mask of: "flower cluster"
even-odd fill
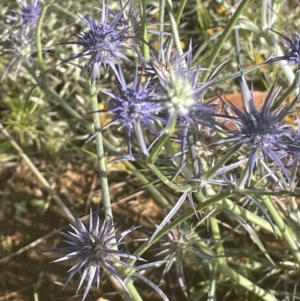
[[[135,294],[132,280],[135,276],[155,289],[164,300],[168,300],[160,289],[146,277],[147,269],[165,264],[162,277],[175,266],[178,282],[185,297],[189,296],[183,267],[208,263],[212,277],[224,277],[221,281],[213,279],[202,291],[209,290],[212,298],[216,286],[228,279],[243,282],[243,278],[238,276],[229,252],[223,248],[223,242],[240,231],[233,223],[237,222],[247,230],[259,248],[265,253],[264,247],[252,230],[252,223],[264,229],[275,232],[282,229],[276,211],[267,206],[262,197],[272,195],[273,191],[265,193],[263,185],[275,187],[283,196],[292,194],[296,185],[300,159],[300,120],[297,131],[284,121],[299,99],[298,95],[289,105],[283,105],[277,81],[272,85],[261,107],[256,106],[253,92],[248,86],[243,72],[232,74],[218,82],[239,77],[243,93],[243,106],[239,106],[220,96],[215,79],[222,73],[227,63],[222,63],[213,70],[202,67],[191,44],[182,50],[174,30],[171,35],[159,32],[160,45],[154,51],[151,38],[145,42],[139,35],[145,30],[139,28],[147,16],[147,6],[143,7],[144,1],[139,2],[141,15],[137,12],[134,0],[130,0],[115,14],[104,1],[101,9],[97,9],[99,20],[77,13],[85,26],[72,40],[60,40],[60,47],[79,46],[78,52],[65,56],[63,62],[74,64],[74,60],[85,61],[79,67],[90,74],[90,95],[93,102],[95,127],[102,133],[109,127],[116,126],[124,135],[121,145],[128,152],[120,158],[135,161],[132,165],[141,167],[148,172],[147,176],[140,174],[139,179],[167,211],[164,219],[144,246],[133,254],[138,254],[160,239],[160,250],[157,255],[161,257],[162,261],[135,266],[133,262],[143,259],[122,250],[123,238],[137,228],[135,226],[122,232],[115,229],[114,219],[106,218],[100,224],[99,215],[99,205],[95,212],[90,211],[90,219],[87,227],[76,215],[70,231],[61,233],[68,245],[54,250],[65,254],[54,262],[76,259],[63,288],[79,273],[80,277],[77,292],[85,285],[82,301],[86,298],[94,282],[98,288],[105,272],[114,277],[120,284],[128,301]],[[13,28],[0,36],[3,46],[1,54],[10,59],[3,78],[15,63],[17,72],[24,60],[39,89],[52,97],[78,119],[63,98],[53,89],[46,89],[52,69],[44,66],[42,53],[35,53],[41,48],[35,28],[41,24],[47,8],[40,0],[22,0]],[[272,29],[270,29],[284,39],[286,48],[284,56],[271,59],[266,63],[285,60],[291,65],[300,65],[300,35],[290,38]],[[97,90],[96,83],[102,68],[110,69],[114,76],[104,78],[107,82]],[[97,113],[107,113],[111,121],[98,127]],[[97,138],[98,160],[104,159],[103,140]],[[202,239],[198,226],[207,223],[206,227],[209,239]],[[28,62],[34,62],[35,55],[39,60],[40,71],[30,69]],[[98,92],[106,98],[104,109],[98,110]],[[246,208],[250,201],[259,210],[259,219],[254,219],[254,210]],[[282,235],[292,247],[294,237],[287,232]],[[109,195],[108,186],[102,181],[103,196]],[[222,218],[223,213],[236,217],[223,223]],[[193,210],[182,214],[187,200]],[[162,17],[159,28],[168,28]],[[101,162],[100,177],[105,178],[104,169]],[[222,227],[230,229],[223,239]],[[90,131],[89,123],[82,119],[86,128]],[[204,100],[209,93],[213,101]],[[83,84],[78,91],[85,91]],[[184,9],[184,0],[179,9]],[[159,13],[165,16],[162,8]],[[258,291],[261,297],[265,292]],[[230,127],[225,124],[229,119]]]

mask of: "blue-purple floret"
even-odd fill
[[[105,111],[112,113],[112,119],[111,123],[116,123],[125,128],[127,139],[130,140],[133,128],[135,123],[142,123],[155,134],[157,133],[153,124],[153,120],[162,121],[164,120],[156,114],[162,107],[156,99],[155,91],[148,89],[149,81],[141,84],[141,76],[138,75],[138,70],[136,70],[133,82],[129,87],[127,84],[120,68],[119,71],[120,81],[118,81],[117,90],[114,94],[106,91],[102,91],[111,97],[108,104],[108,108]]]
[[[123,261],[119,258],[136,259],[140,258],[115,249],[118,245],[122,245],[122,238],[131,232],[136,228],[131,228],[120,233],[115,232],[114,225],[111,219],[105,219],[101,226],[100,224],[99,217],[99,206],[94,214],[90,212],[89,226],[87,229],[77,216],[74,216],[75,220],[75,226],[70,225],[73,231],[68,231],[68,233],[61,233],[67,240],[64,241],[71,246],[56,249],[55,251],[65,253],[67,254],[63,257],[54,261],[54,262],[58,262],[75,258],[79,259],[76,264],[68,271],[70,274],[64,286],[64,289],[69,282],[78,271],[82,270],[82,275],[78,287],[78,292],[85,279],[88,279],[82,300],[85,299],[93,283],[94,279],[96,279],[97,287],[99,286],[101,273],[100,269],[105,269],[107,272],[115,277],[123,287],[126,292],[127,290],[126,286],[119,273],[115,265],[130,267],[127,263]]]
[[[124,27],[120,28],[118,25],[123,16],[125,7],[115,16],[111,22],[108,21],[109,15],[108,9],[103,1],[102,17],[101,22],[97,23],[94,19],[87,18],[79,14],[79,18],[87,24],[87,29],[78,35],[78,41],[70,42],[63,42],[60,44],[72,44],[79,45],[83,47],[82,51],[68,58],[65,62],[68,62],[81,57],[88,56],[89,60],[83,69],[92,69],[92,81],[94,82],[98,74],[100,66],[103,65],[105,68],[109,66],[114,72],[117,77],[120,77],[114,63],[121,61],[122,60],[129,60],[124,53],[124,51],[129,45],[127,33],[130,27]]]
[[[41,4],[39,0],[34,0],[29,3],[25,0],[22,1],[21,12],[21,21],[23,26],[34,27],[37,25],[40,15],[42,9]]]
[[[279,166],[286,177],[288,177],[288,173],[281,160],[282,158],[287,156],[286,146],[283,142],[288,126],[288,125],[282,123],[282,121],[289,112],[288,108],[283,109],[271,110],[274,101],[278,94],[280,89],[274,92],[275,82],[270,90],[261,109],[255,107],[252,93],[250,92],[245,80],[244,75],[242,78],[245,92],[246,90],[246,100],[250,106],[241,110],[233,104],[229,102],[229,105],[232,111],[237,115],[237,119],[232,119],[236,125],[236,129],[229,131],[228,136],[225,141],[233,142],[231,146],[241,146],[246,145],[249,149],[249,182],[256,163],[260,156],[262,154],[265,161],[272,160]]]

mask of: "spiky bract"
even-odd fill
[[[300,65],[300,34],[298,33],[295,34],[294,38],[291,38],[275,30],[270,28],[270,30],[281,36],[284,40],[284,45],[286,49],[284,56],[281,56],[273,58],[267,61],[268,63],[271,62],[283,60],[287,61],[289,65],[293,65],[298,64],[299,67]]]

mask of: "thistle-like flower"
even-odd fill
[[[37,24],[40,16],[41,10],[42,9],[41,4],[39,0],[32,0],[31,3],[27,3],[27,1],[26,0],[22,0],[21,11],[21,25],[30,28],[34,28]]]
[[[23,61],[24,60],[28,62],[33,62],[33,55],[35,54],[36,48],[35,36],[32,31],[35,29],[40,16],[41,10],[41,5],[39,0],[32,0],[31,3],[27,2],[26,0],[22,0],[19,10],[10,10],[16,17],[8,14],[8,18],[13,21],[11,26],[7,27],[0,35],[0,55],[10,60],[7,65],[3,73],[2,77],[0,81],[4,79],[10,69],[14,65],[16,66],[15,73],[18,73],[19,70]]]
[[[74,258],[78,258],[77,262],[69,271],[70,274],[64,286],[64,289],[71,279],[78,271],[82,269],[82,275],[78,287],[78,292],[86,277],[87,279],[87,284],[83,296],[83,300],[85,299],[95,278],[97,283],[97,289],[99,285],[101,273],[100,274],[100,269],[104,269],[118,280],[126,292],[128,292],[126,286],[118,270],[117,265],[121,268],[124,267],[135,270],[135,268],[130,266],[119,258],[136,259],[140,258],[118,250],[117,247],[123,243],[121,242],[124,236],[125,236],[137,228],[131,228],[120,233],[119,233],[114,229],[114,225],[111,219],[105,219],[101,227],[99,221],[99,206],[93,216],[92,209],[90,213],[89,227],[88,230],[76,215],[75,218],[76,226],[70,225],[74,232],[68,231],[68,233],[60,233],[67,238],[66,242],[72,246],[68,247],[65,247],[54,250],[67,254],[63,257],[54,261],[57,262]]]
[[[255,164],[259,158],[263,157],[265,161],[271,160],[279,166],[284,174],[288,177],[287,172],[281,160],[281,158],[287,155],[285,146],[282,142],[282,138],[285,135],[288,125],[282,123],[282,122],[286,115],[290,113],[290,105],[284,108],[280,108],[273,111],[271,109],[280,91],[280,88],[275,90],[276,81],[272,86],[261,109],[255,108],[253,96],[248,87],[243,75],[242,79],[247,103],[246,108],[240,109],[228,101],[230,109],[236,114],[237,118],[229,119],[235,123],[236,129],[230,130],[225,141],[234,142],[230,147],[239,146],[245,146],[249,148],[249,157],[248,162],[249,166],[247,180],[250,181]]]
[[[199,124],[210,126],[208,125],[216,124],[212,117],[214,110],[213,106],[203,103],[202,97],[211,83],[210,82],[203,84],[199,83],[198,80],[199,75],[204,69],[199,66],[194,68],[192,65],[192,48],[190,44],[189,50],[181,56],[175,56],[169,53],[170,60],[163,60],[165,68],[159,68],[157,64],[152,64],[158,78],[159,82],[157,89],[159,94],[161,97],[168,112],[169,116],[167,123],[175,114],[178,119],[178,124],[186,124],[190,125]]]
[[[300,35],[298,32],[293,39],[275,30],[270,28],[270,30],[277,34],[283,38],[285,43],[284,44],[287,50],[286,49],[285,55],[269,59],[267,63],[276,61],[285,60],[287,61],[289,65],[299,64],[297,65],[300,66]]]
[[[157,134],[156,130],[153,124],[153,120],[162,121],[164,120],[156,114],[161,108],[161,106],[157,100],[155,91],[148,89],[149,81],[142,83],[142,75],[138,75],[138,67],[136,69],[132,84],[128,85],[127,84],[122,71],[119,67],[119,80],[117,83],[117,92],[113,93],[103,90],[104,93],[111,97],[108,103],[108,108],[99,112],[110,112],[112,115],[112,121],[107,124],[104,128],[113,123],[119,124],[120,126],[125,128],[128,144],[129,152],[131,155],[131,146],[130,142],[133,129],[136,124],[143,124],[153,133]],[[141,136],[137,138],[143,139]]]
[[[124,17],[123,15],[126,5],[123,8],[119,13],[114,16],[113,20],[109,23],[109,16],[111,15],[108,9],[105,5],[105,1],[103,1],[102,16],[100,24],[93,19],[89,19],[79,14],[82,21],[86,23],[87,29],[78,35],[78,41],[67,42],[63,42],[59,44],[72,44],[82,46],[83,50],[65,60],[65,62],[69,62],[77,58],[88,56],[89,60],[83,68],[86,69],[92,68],[92,81],[94,82],[98,74],[101,64],[105,67],[109,66],[113,70],[117,77],[120,77],[114,64],[122,59],[129,60],[123,51],[131,44],[128,41],[128,35],[126,34],[129,29],[128,27],[120,26]]]
[[[162,275],[162,279],[167,272],[168,274],[174,263],[176,267],[177,278],[180,286],[186,298],[188,298],[188,294],[186,290],[187,289],[184,272],[184,263],[188,262],[193,265],[195,264],[199,264],[211,261],[213,258],[208,254],[200,249],[197,245],[202,239],[196,234],[195,229],[182,226],[177,226],[179,227],[173,229],[169,232],[168,232],[167,236],[161,239],[161,250],[156,256],[162,257],[166,264]]]
[[[194,139],[196,130],[198,130],[198,125],[205,126],[215,129],[218,123],[213,117],[214,109],[212,105],[203,103],[203,96],[212,82],[203,83],[199,83],[198,78],[201,71],[206,70],[199,66],[195,67],[192,66],[192,48],[190,44],[189,50],[182,55],[175,55],[168,51],[166,55],[167,59],[162,59],[161,65],[158,60],[153,60],[152,68],[154,69],[158,82],[155,87],[161,99],[162,104],[165,108],[164,114],[165,120],[165,127],[170,133],[174,132],[181,144],[181,159],[180,168],[184,164],[187,142],[193,149],[195,144]],[[200,171],[200,166],[196,167],[198,163],[194,161],[196,170]],[[189,151],[192,157],[191,151]]]
[[[4,79],[11,68],[15,65],[15,73],[17,74],[24,59],[27,62],[34,62],[33,55],[36,51],[35,39],[29,35],[28,35],[22,30],[18,30],[10,33],[5,36],[1,37],[0,48],[0,55],[6,58],[9,58],[10,60],[4,71],[0,81]]]

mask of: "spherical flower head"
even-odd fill
[[[250,178],[255,164],[261,152],[266,162],[269,159],[273,160],[281,169],[283,173],[287,176],[286,170],[281,162],[281,158],[286,155],[285,147],[282,142],[282,138],[285,134],[287,126],[281,122],[288,113],[289,115],[289,107],[279,109],[272,111],[271,108],[280,91],[280,87],[274,92],[276,81],[272,86],[267,96],[261,109],[255,107],[252,93],[250,92],[244,77],[242,76],[243,85],[248,106],[242,110],[238,108],[233,104],[229,102],[229,105],[232,111],[237,115],[237,119],[232,119],[236,125],[236,129],[229,131],[227,141],[233,142],[232,146],[238,145],[240,146],[245,145],[250,149],[249,160],[250,171],[248,180],[250,181]]]
[[[103,1],[102,16],[101,22],[98,24],[95,20],[86,18],[79,14],[79,17],[87,24],[87,29],[78,35],[78,41],[60,43],[63,44],[74,44],[82,46],[83,50],[67,59],[66,63],[80,57],[88,56],[89,60],[84,69],[92,68],[92,82],[94,82],[98,74],[101,64],[105,67],[110,66],[116,75],[118,77],[119,77],[117,69],[115,67],[115,63],[123,59],[128,60],[128,59],[123,52],[128,46],[129,42],[126,41],[128,37],[126,35],[127,27],[121,29],[116,26],[121,19],[122,18],[125,7],[115,16],[111,22],[109,22],[109,13],[108,9],[105,5],[105,1]]]
[[[211,256],[207,254],[198,247],[200,241],[199,234],[196,234],[195,228],[190,227],[188,228],[181,225],[176,227],[169,231],[167,235],[160,240],[162,250],[156,256],[162,257],[165,262],[166,260],[166,265],[164,269],[162,277],[163,277],[167,274],[175,263],[176,267],[177,278],[181,287],[182,291],[188,300],[187,286],[185,281],[184,268],[184,263],[188,262],[191,264],[200,264],[212,260]]]
[[[21,17],[22,25],[30,27],[35,27],[37,24],[40,16],[41,10],[42,8],[40,3],[39,0],[34,0],[29,3],[25,0],[22,1],[21,12]]]
[[[189,113],[189,108],[193,106],[196,102],[194,95],[194,88],[189,78],[190,77],[185,76],[184,73],[179,70],[175,71],[171,70],[170,72],[170,76],[168,81],[164,81],[161,83],[163,87],[166,97],[171,101],[170,107],[179,113],[179,115],[185,115]]]
[[[92,285],[94,278],[96,278],[98,288],[100,281],[100,268],[104,269],[118,280],[125,290],[127,291],[126,285],[119,274],[116,265],[125,267],[129,266],[119,258],[136,259],[140,259],[135,256],[117,250],[117,246],[122,244],[122,238],[131,232],[136,228],[129,229],[120,233],[115,232],[114,225],[111,219],[105,219],[101,227],[99,221],[99,206],[93,216],[92,210],[91,210],[88,230],[81,221],[75,215],[75,226],[70,225],[73,231],[68,231],[68,233],[60,233],[68,239],[65,242],[72,246],[54,250],[68,254],[63,257],[54,261],[57,262],[74,258],[78,258],[77,263],[69,270],[70,274],[64,286],[65,287],[76,273],[80,270],[82,270],[82,274],[78,288],[78,292],[83,283],[85,278],[87,278],[87,284],[83,296],[83,300],[85,299]]]
[[[138,68],[137,66],[132,84],[127,86],[127,84],[122,71],[119,67],[119,79],[116,93],[111,93],[104,90],[104,93],[111,97],[108,104],[108,107],[105,111],[112,113],[112,119],[111,123],[116,123],[125,128],[127,139],[130,140],[133,128],[135,123],[140,123],[145,125],[151,131],[156,134],[156,131],[152,121],[156,120],[160,121],[163,119],[156,115],[156,112],[160,110],[160,105],[156,99],[155,91],[148,89],[149,81],[142,83],[142,76],[138,74]]]
[[[295,34],[294,38],[291,38],[273,29],[269,29],[272,31],[281,36],[284,40],[284,45],[286,48],[285,55],[268,60],[268,62],[272,62],[282,60],[287,60],[287,61],[289,65],[293,65],[298,64],[299,67],[300,65],[300,34],[298,33]]]
[[[198,83],[198,78],[199,74],[202,69],[200,67],[192,68],[190,65],[191,60],[188,55],[187,61],[183,60],[179,57],[175,64],[169,70],[162,72],[157,69],[157,75],[159,79],[159,84],[158,89],[162,99],[164,99],[164,103],[169,112],[170,117],[175,113],[180,120],[187,123],[192,124],[196,123],[196,119],[205,113],[212,114],[214,110],[209,106],[202,103],[202,97],[210,83],[202,84]]]
[[[36,50],[36,46],[35,39],[27,35],[25,31],[21,30],[12,33],[11,37],[4,38],[2,39],[3,47],[0,47],[0,55],[5,57],[10,58],[10,61],[6,67],[0,81],[4,81],[3,80],[14,65],[15,73],[17,74],[22,64],[23,60],[31,62],[35,62],[32,56]]]

